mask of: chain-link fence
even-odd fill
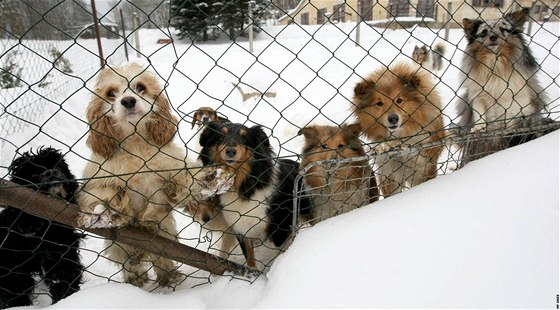
[[[262,271],[266,272],[279,254],[287,250],[300,229],[312,229],[316,223],[370,204],[465,166],[468,162],[531,140],[558,129],[560,98],[558,28],[559,0],[523,1],[395,1],[391,0],[277,1],[22,1],[0,1],[0,166],[2,203],[6,205],[0,216],[0,307],[30,304],[30,296],[50,296],[54,302],[83,287],[111,281],[124,282],[161,292],[181,286],[191,287],[212,282],[212,274],[233,273],[234,277],[251,281]],[[66,200],[70,206],[21,191],[23,186]],[[39,258],[47,250],[55,262]],[[142,65],[121,65],[129,60]],[[59,268],[75,271],[58,274]],[[81,258],[67,255],[79,251]]]

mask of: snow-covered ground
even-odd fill
[[[107,280],[121,281],[117,268],[102,256],[102,240],[90,236],[81,253],[88,270],[83,289],[51,308],[182,308],[381,307],[544,308],[557,306],[559,249],[558,236],[559,183],[559,132],[540,139],[471,163],[462,169],[439,177],[403,193],[302,230],[288,251],[279,257],[269,272],[252,283],[229,277],[211,277],[188,266],[181,266],[181,270],[191,275],[176,291],[141,289]],[[302,139],[296,132],[306,124],[338,124],[351,120],[349,103],[353,87],[358,80],[381,65],[408,58],[416,44],[439,42],[444,35],[424,28],[390,30],[361,26],[360,45],[354,43],[355,24],[344,23],[339,25],[270,27],[256,37],[255,54],[248,53],[246,40],[233,44],[223,41],[192,45],[180,40],[166,46],[156,44],[157,39],[166,36],[162,31],[142,31],[141,50],[145,57],[137,61],[150,64],[166,83],[166,92],[182,121],[178,138],[192,151],[189,156],[196,159],[197,132],[190,128],[191,112],[201,106],[213,107],[233,121],[265,126],[275,149],[280,156],[292,156],[301,152]],[[83,83],[74,93],[61,95],[63,99],[40,102],[45,105],[42,115],[26,131],[3,137],[0,162],[0,176],[5,177],[5,168],[16,154],[42,145],[52,145],[67,151],[70,164],[75,174],[80,176],[87,157],[85,114],[93,72],[80,77]],[[543,71],[539,76],[552,99],[549,108],[557,119],[560,104],[558,22],[533,26],[531,47]],[[447,122],[455,117],[453,106],[459,83],[459,64],[465,43],[461,29],[453,29],[447,43],[446,68],[435,76],[446,107],[444,111]],[[183,243],[202,249],[208,249],[209,237],[191,219],[176,212]],[[244,90],[275,91],[276,96],[244,101],[233,84],[241,83]],[[43,298],[40,305],[49,304]]]

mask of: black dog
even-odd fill
[[[79,245],[83,235],[77,232],[73,228],[28,214],[17,208],[6,206],[4,210],[0,212],[0,308],[31,305],[35,284],[34,276],[39,276],[49,290],[51,299],[55,303],[79,290],[82,280],[82,273],[84,268],[80,262],[79,251]],[[79,185],[71,172],[60,151],[50,148],[41,148],[35,154],[31,151],[14,160],[10,166],[12,181],[45,194],[64,199],[70,203],[74,203],[74,197]]]

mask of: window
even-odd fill
[[[324,24],[326,22],[326,18],[327,10],[326,8],[322,8],[317,11],[317,24]]]
[[[369,21],[373,20],[373,15],[372,11],[373,7],[373,0],[358,0],[359,4],[359,11],[358,13],[362,20]]]
[[[472,0],[472,4],[473,6],[486,7],[491,6],[498,7],[502,7],[503,4],[503,0]]]
[[[301,16],[301,24],[304,25],[309,25],[309,14],[307,11],[306,13],[302,13]]]
[[[345,9],[345,3],[333,6],[333,10],[332,21],[345,22],[345,18],[346,14]]]
[[[426,17],[435,18],[435,5],[434,0],[419,0],[418,3],[416,14],[417,17]]]
[[[410,1],[398,0],[389,0],[389,7],[388,18],[396,17],[401,16],[409,16],[410,5]]]

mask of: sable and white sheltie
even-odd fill
[[[440,71],[443,67],[443,57],[445,53],[445,44],[439,42],[434,45],[433,49],[426,45],[420,46],[415,46],[412,56],[413,60],[414,60],[420,64],[425,68],[429,70]]]
[[[300,130],[299,134],[303,134],[305,139],[302,157],[301,169],[305,169],[308,165],[313,164],[305,173],[303,189],[310,195],[311,206],[310,223],[313,225],[330,217],[347,212],[377,200],[379,195],[376,181],[371,166],[366,158],[358,159],[354,161],[345,161],[353,158],[364,157],[366,154],[359,138],[361,128],[358,124],[344,125],[339,126],[317,125],[308,126]]]
[[[230,226],[229,231],[238,235],[247,260],[247,265],[254,268],[259,263],[258,269],[264,269],[268,264],[260,258],[256,259],[254,249],[270,240],[275,251],[285,250],[290,243],[293,217],[298,215],[293,215],[294,186],[299,167],[297,162],[285,159],[277,159],[272,149],[267,135],[260,126],[247,127],[241,124],[226,122],[209,122],[200,136],[201,153],[199,158],[205,166],[217,164],[226,165],[235,169],[234,183],[229,191],[218,196],[224,218]],[[308,202],[305,198],[301,200],[301,208],[308,209]]]
[[[522,9],[507,14],[501,18],[487,21],[479,20],[463,19],[463,27],[467,40],[466,55],[462,58],[461,70],[467,75],[463,83],[464,93],[458,104],[458,120],[457,124],[463,132],[513,128],[519,124],[523,118],[525,123],[528,117],[538,116],[544,107],[544,94],[543,89],[536,77],[539,66],[527,44],[523,36],[523,26],[526,20],[528,9]]]
[[[387,68],[381,68],[375,71],[363,81],[358,83],[354,89],[353,112],[366,137],[375,142],[379,142],[376,151],[381,154],[376,157],[375,164],[379,167],[376,171],[383,195],[386,197],[399,192],[404,188],[417,185],[436,176],[437,172],[437,160],[444,147],[436,142],[444,136],[441,100],[429,73],[420,68],[401,62]],[[413,148],[402,150],[410,146],[432,143],[430,147],[417,149]],[[390,150],[396,150],[397,152],[386,153]]]

